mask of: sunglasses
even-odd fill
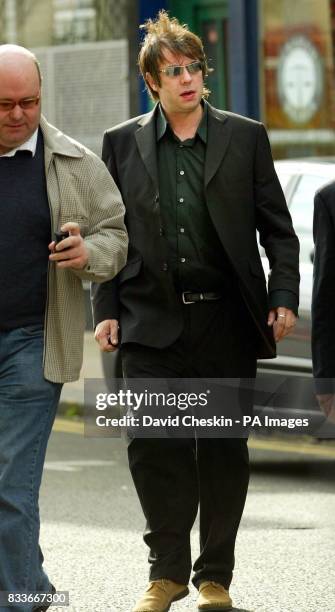
[[[199,61],[195,61],[186,65],[172,65],[158,71],[169,77],[176,77],[181,76],[184,72],[185,68],[190,75],[196,74],[202,70],[202,63]]]
[[[32,108],[38,104],[40,100],[40,95],[32,97],[28,98],[24,98],[18,101],[10,100],[0,99],[0,111],[8,112],[14,109],[18,104],[22,110],[27,110]]]

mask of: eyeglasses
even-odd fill
[[[202,70],[202,63],[199,61],[195,61],[186,65],[172,65],[158,71],[169,77],[176,77],[182,75],[185,68],[190,75],[196,74]]]
[[[0,111],[8,112],[14,109],[18,104],[22,110],[27,110],[32,108],[38,104],[40,100],[40,95],[28,98],[24,98],[20,100],[16,101],[12,100],[0,99]]]

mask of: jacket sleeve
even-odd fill
[[[268,136],[263,125],[259,124],[254,166],[254,193],[256,209],[256,226],[259,232],[260,242],[264,248],[269,261],[270,273],[268,288],[270,296],[273,291],[290,291],[296,296],[297,304],[299,297],[299,242],[293,228],[291,218],[280,183],[275,171]]]
[[[316,379],[316,386],[319,392],[331,392],[334,384],[329,379],[335,378],[335,319],[334,315],[335,293],[335,233],[334,220],[327,205],[327,201],[320,192],[315,195],[314,206],[313,234],[315,246],[312,305],[312,344],[313,374]]]
[[[101,283],[91,283],[91,288],[90,293],[92,309],[93,323],[94,328],[101,322],[108,319],[108,320],[113,319],[119,320],[119,306],[118,283],[118,275],[117,277],[109,281]]]
[[[91,285],[91,299],[94,327],[104,320],[109,319],[119,319],[119,277],[117,273],[112,280],[98,284],[94,282]],[[118,178],[116,165],[114,159],[112,147],[108,133],[105,133],[103,138],[102,159],[116,186],[118,186]],[[125,260],[123,265],[125,265]]]
[[[94,163],[94,173],[90,172],[92,176],[87,192],[87,206],[89,213],[89,226],[85,236],[85,242],[89,255],[87,264],[83,270],[73,270],[73,272],[83,280],[88,280],[98,282],[106,281],[114,277],[125,265],[127,256],[128,238],[124,222],[124,207],[120,193],[114,181],[101,160],[95,156],[87,161],[90,165]]]

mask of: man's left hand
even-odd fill
[[[83,269],[86,265],[88,261],[88,251],[83,238],[80,233],[80,228],[78,224],[74,222],[68,222],[61,227],[61,231],[67,232],[71,235],[57,244],[54,241],[49,244],[48,247],[52,254],[48,256],[50,260],[55,262],[58,268],[62,269],[66,268]]]
[[[273,332],[275,341],[278,342],[286,336],[291,333],[294,328],[296,321],[296,317],[292,310],[284,307],[277,307],[277,308],[270,310],[268,318],[268,326],[273,326]]]

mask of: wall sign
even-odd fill
[[[321,57],[317,49],[307,37],[302,35],[290,38],[283,46],[280,54],[277,75],[277,84],[280,102],[284,111],[289,118],[296,123],[302,124],[310,120],[319,108],[323,96],[324,84],[323,65]]]

